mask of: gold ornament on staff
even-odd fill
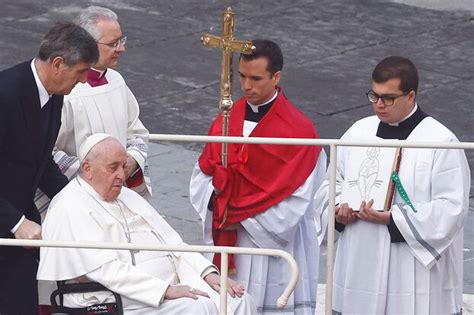
[[[230,6],[222,14],[223,36],[217,36],[209,34],[205,34],[200,38],[204,46],[214,48],[220,48],[222,51],[222,64],[220,88],[220,94],[219,109],[222,113],[223,122],[222,135],[227,137],[228,133],[229,114],[233,105],[232,94],[232,60],[233,52],[243,53],[248,55],[253,53],[256,50],[251,41],[236,40],[234,37],[234,14]],[[222,143],[222,163],[224,167],[227,167],[227,143]]]

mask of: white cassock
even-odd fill
[[[108,83],[100,86],[91,87],[88,83],[78,83],[69,95],[65,95],[62,111],[62,122],[56,143],[55,151],[53,155],[55,162],[59,165],[62,172],[70,179],[75,177],[79,168],[79,162],[77,158],[80,145],[89,136],[96,133],[106,133],[120,141],[126,148],[127,152],[135,159],[144,176],[144,181],[142,185],[132,188],[138,193],[148,199],[152,192],[147,161],[148,141],[149,132],[143,125],[139,118],[139,107],[136,99],[126,84],[122,76],[116,71],[109,68],[105,74]],[[48,206],[49,199],[39,190],[35,198],[35,202],[43,217]]]
[[[407,242],[392,243],[387,226],[359,220],[349,225],[339,234],[334,271],[333,314],[460,314],[462,306],[463,272],[463,229],[465,216],[468,209],[470,182],[470,170],[463,150],[403,148],[399,177],[417,213],[409,207],[397,192],[391,209],[393,221]],[[418,124],[408,137],[407,141],[457,142],[455,135],[435,119],[427,117]],[[342,139],[374,140],[380,120],[375,115],[358,121],[343,135]],[[338,147],[337,156],[337,175],[336,195],[340,196],[344,176],[345,166],[350,157],[350,147]],[[316,203],[321,205],[319,237],[324,237],[327,220],[327,207],[328,181],[317,192]],[[345,202],[336,197],[336,203]]]
[[[57,281],[72,279],[77,282],[86,281],[98,282],[122,296],[124,307],[126,314],[217,314],[219,305],[219,295],[201,278],[217,269],[199,253],[162,252],[158,251],[142,251],[133,254],[126,250],[112,250],[42,247],[40,257],[40,263],[37,276],[39,280]],[[52,201],[43,225],[43,239],[77,242],[125,242],[176,245],[185,245],[178,233],[139,195],[127,188],[123,188],[116,202],[110,203],[103,200],[90,185],[78,176],[67,185]],[[113,296],[109,292],[74,293],[64,297],[65,305],[71,307],[83,307],[95,304],[113,302]],[[212,299],[201,297],[197,300],[186,298],[163,301],[168,285],[183,284],[208,292]],[[241,298],[231,298],[228,294],[229,314],[255,314],[255,307],[248,294]],[[131,264],[134,259],[137,265]]]
[[[322,149],[315,168],[303,184],[290,197],[261,213],[239,223],[237,247],[264,248],[279,249],[289,252],[296,260],[299,270],[299,275],[295,290],[291,296],[286,307],[282,309],[276,309],[276,302],[288,284],[291,272],[288,263],[282,258],[252,255],[235,255],[235,260],[237,272],[235,279],[244,284],[247,292],[253,297],[259,313],[272,314],[315,314],[319,264],[319,245],[316,235],[314,194],[323,181],[326,170],[326,154]],[[190,182],[190,199],[193,206],[203,220],[204,242],[209,245],[213,245],[211,232],[212,212],[207,209],[214,188],[212,184],[212,177],[203,174],[196,162]],[[248,136],[257,123],[245,121],[244,128],[244,136]]]

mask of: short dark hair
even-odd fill
[[[92,64],[94,64],[98,61],[99,55],[97,44],[93,37],[83,28],[71,22],[59,22],[54,25],[46,34],[41,42],[38,54],[39,59],[46,62],[58,57],[62,57],[66,65],[70,66],[82,62]]]
[[[418,78],[418,72],[415,66],[412,61],[407,58],[399,56],[390,56],[385,58],[379,63],[377,65],[373,71],[372,76],[372,81],[379,83],[384,83],[391,79],[396,78],[400,79],[400,87],[399,87],[402,92],[407,93],[412,90],[417,92],[419,79]]]
[[[281,71],[283,67],[283,55],[281,50],[279,46],[274,42],[269,40],[261,39],[252,40],[253,44],[256,48],[255,52],[250,55],[241,54],[240,58],[246,61],[249,61],[257,59],[261,57],[265,57],[268,61],[267,69],[273,76],[277,71]]]

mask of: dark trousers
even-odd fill
[[[0,315],[38,315],[38,293],[36,275],[38,267],[38,249],[27,249],[20,247],[1,248],[5,255],[0,258]]]

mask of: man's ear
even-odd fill
[[[53,58],[51,62],[52,67],[55,74],[57,74],[61,69],[64,65],[64,58],[62,57],[58,56],[54,58]]]
[[[413,90],[411,90],[408,94],[408,99],[411,105],[412,102],[414,104],[416,100],[416,92]]]
[[[281,71],[278,71],[273,74],[273,78],[275,86],[277,86],[281,78]]]
[[[91,175],[91,165],[89,161],[85,160],[81,163],[80,167],[82,176],[86,179],[90,180],[92,176]]]

